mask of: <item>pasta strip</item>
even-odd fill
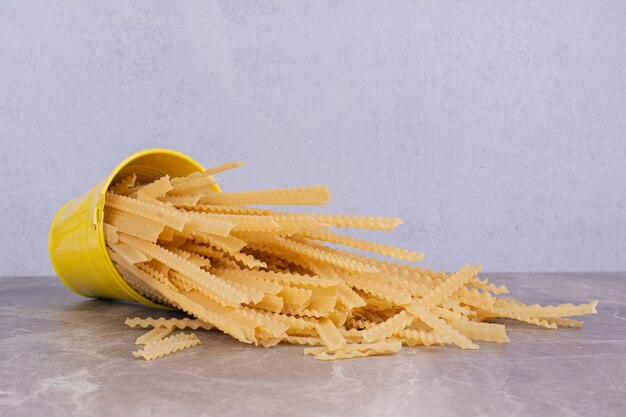
[[[310,300],[306,308],[311,311],[315,311],[323,315],[327,315],[334,311],[337,303],[337,296],[331,295],[325,295],[314,292],[313,293]]]
[[[147,261],[149,260],[148,256],[133,247],[122,242],[116,243],[110,242],[108,245],[110,249],[117,253],[120,256],[128,262],[132,264],[135,264]]]
[[[257,215],[222,214],[222,213],[204,213],[195,212],[192,216],[196,216],[200,215],[217,221],[233,224],[232,232],[275,232],[280,230],[280,224],[275,221],[272,217]],[[194,213],[192,212],[187,211],[187,213]]]
[[[409,325],[413,322],[413,317],[404,310],[382,323],[373,326],[363,331],[362,334],[363,339],[367,342],[383,341],[395,333],[405,329]]]
[[[257,278],[274,282],[280,284],[290,286],[322,288],[328,288],[338,286],[340,281],[324,278],[317,276],[294,274],[295,273],[278,272],[263,270],[240,270],[238,274]]]
[[[265,295],[261,301],[257,303],[250,303],[255,308],[264,310],[276,313],[280,313],[284,307],[284,301],[282,297],[274,295]]]
[[[184,214],[188,216],[191,219],[183,231],[189,235],[193,235],[194,233],[201,232],[221,236],[228,236],[235,225],[231,223],[214,218],[203,213],[196,212],[184,211]]]
[[[369,216],[341,215],[325,214],[300,213],[272,213],[280,222],[280,216],[292,216],[304,219],[312,220],[331,225],[335,227],[371,230],[377,230],[390,231],[401,224],[403,220],[396,218]]]
[[[410,293],[402,288],[389,285],[376,278],[376,275],[368,274],[347,274],[342,277],[349,286],[371,294],[384,300],[387,300],[394,304],[400,305],[410,303],[412,300]]]
[[[477,277],[471,281],[471,285],[475,288],[490,292],[496,295],[501,294],[507,294],[509,291],[507,287],[503,285],[497,286],[491,283],[486,279],[480,279]]]
[[[319,348],[304,348],[304,355],[314,355],[317,360],[328,360],[345,359],[370,356],[377,355],[395,353],[400,351],[403,345],[398,341],[380,341],[382,342],[363,344],[352,344],[346,345],[343,349],[334,351],[329,349]]]
[[[368,329],[374,327],[377,323],[367,320],[362,320],[358,319],[352,318],[347,320],[347,324],[349,325],[351,329]]]
[[[112,207],[138,216],[152,221],[159,222],[176,230],[182,231],[184,227],[189,221],[189,217],[173,208],[162,205],[155,205],[127,197],[114,194],[109,192],[106,197],[106,203]]]
[[[457,330],[452,327],[443,320],[422,307],[415,307],[411,310],[409,310],[414,317],[419,319],[433,329],[433,332],[439,333],[444,339],[464,349],[478,349],[478,345],[474,344],[468,337],[462,334]]]
[[[207,321],[213,324],[219,329],[240,341],[249,344],[255,342],[255,328],[259,326],[261,322],[252,320],[241,315],[239,310],[226,308],[197,292],[185,292],[180,294],[181,298],[181,306],[203,321]]]
[[[260,190],[239,192],[221,193],[207,190],[201,200],[201,204],[240,206],[245,205],[323,205],[332,199],[330,192],[326,186],[314,186],[310,187],[300,187]]]
[[[280,229],[279,234],[285,235],[290,235],[296,233],[305,233],[309,231],[313,232],[316,231],[324,231],[330,227],[330,225],[314,219],[303,218],[295,214],[282,214],[279,216],[272,216],[273,220],[280,224]]]
[[[322,340],[318,337],[310,336],[291,336],[287,335],[289,336],[285,336],[283,340],[289,343],[294,344],[302,345],[317,346],[322,344]]]
[[[276,295],[284,288],[278,283],[264,279],[262,274],[257,275],[255,271],[232,269],[214,269],[213,272],[215,275],[228,281],[238,282],[257,289],[268,295]]]
[[[245,343],[270,347],[282,342],[311,346],[304,351],[322,361],[397,352],[404,346],[450,344],[466,349],[479,349],[473,341],[508,342],[505,325],[485,322],[489,318],[509,318],[548,328],[560,326],[580,327],[583,323],[566,317],[595,313],[597,301],[580,305],[564,304],[553,306],[527,305],[514,298],[501,295],[509,291],[478,276],[481,267],[467,265],[452,275],[397,261],[416,262],[423,255],[406,249],[341,234],[330,228],[351,228],[389,231],[403,222],[398,218],[285,212],[249,207],[258,204],[281,205],[319,205],[331,199],[327,187],[308,187],[220,193],[211,175],[242,164],[230,163],[175,179],[164,176],[157,180],[139,184],[135,175],[122,179],[106,193],[102,231],[112,262],[128,284],[145,297],[163,305],[172,306],[194,317],[186,319],[127,319],[129,325],[153,328],[136,340],[146,346],[133,354],[148,360],[200,343],[195,335],[170,335],[176,328],[218,329]],[[396,260],[382,260],[359,251],[386,256]],[[356,250],[338,249],[339,244]]]
[[[250,255],[244,253],[238,252],[229,253],[230,256],[244,265],[249,268],[258,268],[256,267],[266,268],[267,264],[264,262],[257,259]]]
[[[144,263],[137,265],[140,269],[148,273],[152,277],[156,279],[165,284],[169,284],[168,274],[169,275],[170,268],[160,262],[155,260],[151,260],[150,262]]]
[[[474,300],[474,303],[469,305],[482,306],[493,306],[496,299],[494,296],[487,292],[482,292],[475,288],[462,287],[457,290],[455,294],[457,299],[462,300]]]
[[[186,195],[201,194],[204,190],[216,186],[216,181],[209,176],[202,176],[197,178],[191,179],[187,181],[178,183],[174,185],[169,194],[173,196],[180,195]]]
[[[236,214],[259,215],[265,215],[273,213],[271,210],[263,209],[241,206],[225,206],[221,205],[201,204],[197,204],[197,201],[192,204],[188,204],[187,208],[197,211],[205,212],[209,213],[228,214]]]
[[[211,237],[201,234],[204,236],[201,240],[214,247],[226,253],[231,257],[240,262],[244,265],[250,268],[260,267],[264,268],[268,266],[266,263],[257,259],[253,256],[240,252],[240,245],[242,248],[245,242],[233,237],[225,237],[215,236]]]
[[[343,245],[386,256],[413,262],[423,259],[424,255],[403,248],[386,245],[352,237],[328,231],[314,231],[308,230],[297,234],[302,237]]]
[[[137,177],[134,173],[133,174],[121,180],[114,185],[110,187],[110,190],[115,193],[120,194],[121,194],[127,191],[127,190],[135,185]]]
[[[467,265],[458,272],[431,291],[429,294],[412,304],[404,306],[408,311],[415,315],[419,309],[425,308],[427,309],[433,307],[441,302],[446,297],[447,297],[456,291],[470,280],[480,271],[481,267],[475,267]]]
[[[366,305],[365,301],[354,291],[346,284],[343,282],[337,287],[337,293],[339,298],[339,302],[344,305],[349,309],[353,309],[361,307]]]
[[[159,327],[155,327],[137,338],[135,344],[137,345],[142,344],[146,344],[160,340],[172,333],[174,330],[173,328]]]
[[[245,283],[230,281],[229,284],[241,292],[246,296],[248,300],[248,304],[253,304],[261,302],[265,298],[265,293],[257,288],[250,286],[246,285]]]
[[[148,196],[154,198],[163,196],[165,194],[173,188],[170,182],[169,176],[165,175],[159,179],[147,185],[137,192],[138,195],[143,195]]]
[[[133,355],[137,358],[142,357],[147,360],[151,360],[185,349],[201,344],[201,341],[193,334],[181,333],[175,336],[171,336],[156,342],[149,343],[141,350],[133,352]]]
[[[250,318],[262,323],[265,334],[261,336],[264,337],[281,338],[285,336],[285,332],[289,329],[290,326],[278,319],[277,315],[273,314],[265,314],[261,310],[257,310],[253,308],[243,307],[241,313]]]
[[[129,236],[121,235],[120,240],[133,246],[145,253],[183,274],[196,285],[211,293],[216,300],[226,305],[236,305],[251,301],[246,296],[223,280],[199,268],[192,263],[165,249],[155,244],[135,238]]]
[[[287,331],[293,334],[309,333],[314,330],[317,335],[316,329],[317,327],[316,323],[310,320],[283,314],[278,314],[267,312],[268,311],[256,310],[244,306],[243,309],[257,315],[264,316],[269,319],[271,319],[287,326]]]
[[[160,206],[168,208],[172,208],[172,204],[164,202],[155,198],[150,196],[143,193],[142,190],[140,190],[133,196],[136,201],[140,201],[153,205]]]
[[[190,253],[188,260],[195,265],[199,267],[211,267],[211,263],[209,259],[203,256],[195,254],[196,253]]]
[[[114,227],[119,231],[123,230],[125,234],[141,238],[155,243],[164,229],[163,225],[159,223],[143,219],[139,216],[109,208],[105,211],[104,218],[105,224],[109,224]],[[115,244],[117,242],[112,240]]]
[[[182,249],[198,255],[210,258],[214,258],[222,263],[226,263],[235,268],[238,268],[237,264],[231,259],[223,252],[207,246],[187,243],[181,246]]]
[[[421,331],[405,329],[397,333],[397,336],[402,343],[403,344],[409,346],[415,346],[420,345],[429,346],[433,345],[438,344],[442,345],[447,343],[447,341],[439,336],[439,334],[432,332]]]
[[[128,262],[122,258],[115,252],[111,252],[110,255],[115,266],[126,281],[141,294],[151,300],[166,306],[169,305],[175,306],[176,304],[173,297],[170,296],[174,289],[170,282],[164,283],[156,280],[146,272],[140,269],[135,265]]]
[[[324,262],[350,271],[359,272],[377,272],[378,270],[374,267],[347,258],[337,253],[333,254],[319,250],[319,249],[305,243],[285,238],[277,237],[273,239],[272,244],[292,252],[299,255],[308,257],[312,259]]]
[[[194,240],[195,240],[201,243],[206,243],[216,248],[229,253],[234,252],[238,252],[246,246],[246,242],[245,241],[233,236],[221,236],[204,233],[200,232],[194,235]]]
[[[564,318],[556,318],[554,317],[550,318],[546,318],[542,317],[537,319],[542,320],[544,320],[551,324],[564,327],[574,327],[578,328],[582,327],[583,323],[582,321]]]
[[[168,195],[166,196],[160,197],[160,200],[164,202],[169,203],[177,207],[182,207],[186,208],[195,206],[201,198],[201,195]]]
[[[191,281],[187,279],[185,275],[179,273],[179,272],[171,270],[168,274],[168,278],[171,283],[178,289],[184,291],[200,290],[202,293],[203,289],[198,287]],[[210,290],[209,293],[210,295]]]
[[[136,318],[127,318],[125,322],[126,325],[132,328],[137,327],[145,328],[149,327],[156,328],[183,329],[187,328],[195,330],[199,329],[208,330],[214,329],[212,325],[197,319],[184,318],[182,319],[173,318],[169,319],[161,318],[154,319],[150,317],[144,318],[134,317]]]
[[[491,342],[508,343],[509,341],[504,325],[492,323],[482,323],[470,321],[453,321],[448,323],[454,328],[471,339]]]
[[[113,243],[118,243],[119,241],[117,233],[118,233],[119,229],[116,227],[110,224],[105,223],[103,224],[103,228],[105,239],[105,241]]]
[[[285,303],[297,309],[299,308],[303,308],[307,306],[312,296],[312,292],[311,290],[293,287],[285,287],[277,294],[282,297]]]
[[[331,351],[339,350],[345,346],[346,342],[343,336],[331,320],[324,318],[319,321],[317,328],[319,336],[325,346]]]
[[[596,300],[586,304],[574,305],[570,303],[556,306],[541,306],[537,304],[531,305],[515,305],[505,300],[500,299],[495,302],[494,306],[499,311],[513,313],[517,313],[548,318],[553,317],[562,317],[583,315],[596,313],[596,307],[598,302]]]

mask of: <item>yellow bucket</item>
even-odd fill
[[[149,149],[131,155],[114,168],[108,177],[82,196],[71,200],[61,207],[52,222],[49,233],[48,244],[51,261],[58,276],[65,285],[76,293],[88,297],[106,298],[136,301],[152,307],[163,307],[144,297],[127,284],[115,267],[110,258],[105,244],[103,228],[103,216],[106,192],[110,185],[135,173],[139,182],[150,182],[167,174],[172,177],[181,176],[204,170],[202,166],[186,155],[172,150],[162,149]],[[216,184],[214,190],[221,191]]]

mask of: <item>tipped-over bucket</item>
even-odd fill
[[[50,228],[48,242],[50,257],[57,274],[67,287],[79,294],[87,297],[108,298],[140,302],[148,306],[157,307],[161,306],[149,300],[130,287],[116,269],[110,258],[105,243],[103,228],[103,218],[106,192],[110,185],[135,173],[139,182],[143,183],[155,180],[165,175],[172,177],[182,176],[205,170],[202,166],[186,155],[172,150],[162,149],[148,149],[129,156],[116,167],[106,179],[81,196],[67,202],[57,213]],[[220,191],[216,184],[214,190]]]

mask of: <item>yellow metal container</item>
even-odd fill
[[[129,156],[114,169],[105,180],[98,184],[85,194],[66,203],[57,213],[50,228],[48,242],[50,257],[56,272],[65,285],[75,292],[86,297],[108,298],[135,301],[154,307],[162,307],[144,297],[127,284],[115,267],[110,258],[105,244],[103,228],[103,216],[106,191],[112,183],[136,173],[139,181],[143,183],[155,180],[167,174],[172,177],[181,176],[204,170],[202,166],[186,155],[172,150],[162,149],[148,149]],[[220,191],[216,184],[214,190]]]

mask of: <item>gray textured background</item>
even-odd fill
[[[0,5],[0,123],[2,194],[0,201],[0,274],[52,274],[46,249],[47,230],[54,213],[65,201],[89,189],[126,155],[146,147],[168,147],[187,152],[206,165],[232,160],[247,160],[248,166],[219,179],[225,190],[326,183],[336,199],[327,211],[402,216],[406,223],[394,233],[379,236],[385,242],[411,246],[427,253],[425,265],[453,270],[466,262],[482,262],[488,271],[577,271],[626,269],[626,195],[624,165],[626,154],[626,1],[357,2],[216,2],[114,1],[48,2],[1,0]]]

